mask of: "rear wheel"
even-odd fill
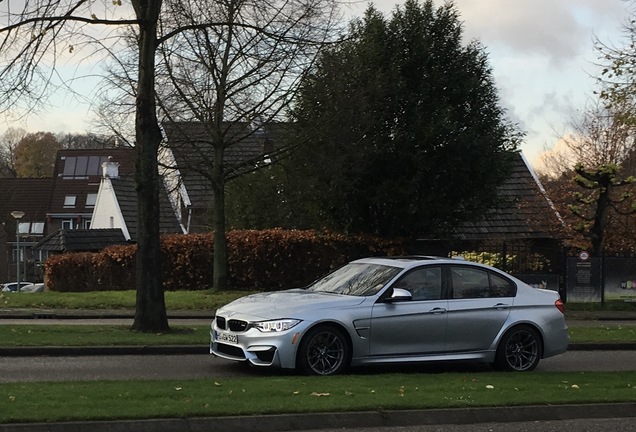
[[[338,328],[331,326],[319,326],[310,330],[303,338],[299,346],[298,363],[299,367],[306,373],[316,375],[330,375],[342,373],[349,366],[351,351],[348,341],[344,334]]]
[[[496,356],[495,365],[498,369],[509,371],[530,371],[536,368],[542,355],[542,346],[541,339],[538,332],[534,328],[527,326],[519,326],[511,329],[505,333],[498,347]]]

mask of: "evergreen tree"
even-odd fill
[[[289,180],[280,187],[286,202],[297,204],[293,212],[312,213],[315,223],[337,230],[372,233],[388,236],[405,235],[433,235],[447,231],[461,221],[475,219],[497,204],[496,187],[508,176],[513,153],[517,148],[522,134],[505,117],[505,112],[500,106],[486,52],[478,42],[463,44],[461,23],[451,2],[435,9],[432,1],[407,0],[403,6],[395,10],[389,20],[370,6],[363,19],[353,24],[350,38],[322,55],[314,70],[306,76],[292,114],[297,130],[298,150],[285,162]]]

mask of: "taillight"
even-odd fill
[[[556,308],[562,313],[564,314],[565,312],[565,306],[562,300],[560,299],[558,299],[555,303]]]

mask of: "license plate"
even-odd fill
[[[215,333],[217,341],[222,342],[237,344],[238,344],[238,336],[236,335],[220,332],[216,331]]]

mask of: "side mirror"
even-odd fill
[[[407,290],[399,288],[393,288],[393,290],[392,294],[386,301],[390,303],[407,301],[411,301],[412,299],[412,294]]]

